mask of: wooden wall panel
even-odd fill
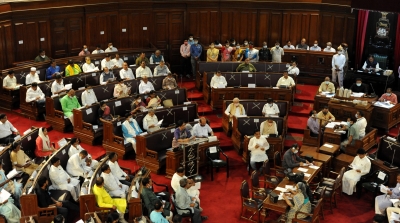
[[[83,27],[83,19],[78,17],[74,18],[70,18],[68,22],[68,48],[66,49],[70,49],[69,54],[70,55],[78,55],[82,48],[84,44],[88,45],[87,40],[83,38],[83,32],[84,34]],[[90,46],[89,44],[89,50],[93,51],[95,48],[95,46]]]
[[[330,15],[322,14],[321,19],[321,23],[320,28],[321,26],[320,33],[320,41],[322,41],[324,43],[328,42],[332,42],[332,45],[336,50],[338,43],[333,43],[331,38],[332,38],[333,31],[332,20],[332,16]]]
[[[229,11],[221,11],[220,14],[220,21],[221,26],[220,31],[220,37],[221,35],[220,41],[222,42],[233,37],[230,37],[234,34],[233,27],[237,23],[232,23],[232,19],[231,17],[232,13]],[[243,43],[242,40],[241,41],[237,35],[236,38],[236,42],[240,42],[241,44]]]
[[[277,40],[281,40],[282,26],[282,14],[280,13],[275,12],[271,12],[270,21],[270,28],[268,32],[269,34],[268,40],[269,38],[272,42],[271,47],[275,42]]]
[[[311,41],[318,40],[319,44],[319,45],[322,49],[327,45],[321,41],[318,34],[319,34],[319,14],[317,14],[311,13],[309,16],[309,33],[308,37],[310,41],[310,44],[312,43]]]
[[[119,36],[119,47],[122,48],[128,48],[132,47],[130,45],[129,37],[134,34],[133,33],[133,32],[129,27],[128,23],[129,23],[128,19],[129,15],[125,13],[119,15],[119,29],[121,32]],[[122,28],[126,30],[126,32],[122,32]]]
[[[198,24],[196,24],[200,27],[198,28],[199,32],[197,33],[191,33],[194,35],[199,37],[199,43],[203,44],[207,46],[213,41],[210,36],[210,31],[211,27],[210,26],[211,22],[210,19],[210,15],[209,11],[208,11],[203,10],[199,12],[200,23]]]
[[[188,23],[189,25],[188,25],[186,31],[187,29],[187,35],[186,34],[185,38],[189,37],[187,36],[188,35],[191,34],[197,36],[199,32],[198,30],[198,26],[195,24],[199,24],[200,23],[198,11],[189,11],[188,14]]]
[[[217,11],[211,11],[210,14],[210,41],[220,40],[220,29],[221,29],[220,25],[221,23],[217,21],[220,21],[220,13]],[[222,39],[221,38],[221,42],[226,40]],[[228,37],[229,39],[232,37]]]
[[[260,42],[267,41],[267,45],[270,47],[271,45],[272,47],[274,43],[272,42],[275,42],[271,40],[268,35],[269,27],[269,25],[270,13],[265,11],[260,11],[258,17],[258,34],[257,38],[259,41]]]
[[[154,44],[155,44],[156,47],[161,49],[166,47],[168,45],[169,37],[169,26],[168,28],[169,21],[169,17],[168,13],[164,12],[162,13],[156,13],[155,16],[155,28],[157,35],[154,36],[155,40]]]
[[[343,42],[344,42],[344,31],[345,23],[344,25],[345,20],[344,16],[334,16],[333,23],[333,29],[332,42],[339,44]]]
[[[179,65],[180,63],[180,47],[183,42],[182,41],[183,37],[185,36],[184,29],[184,12],[182,11],[180,12],[174,12],[170,13],[169,18],[169,46],[170,52],[168,56],[167,54],[165,59],[169,61],[171,65]],[[164,47],[160,49],[164,49],[166,47]]]
[[[66,19],[53,19],[51,25],[51,30],[52,36],[51,34],[52,50],[52,57],[57,58],[66,57],[68,54],[68,47],[67,49],[68,43],[68,20]]]
[[[39,30],[38,34],[39,42],[39,48],[42,49],[46,50],[46,51],[50,56],[51,51],[50,40],[50,28],[49,23],[47,20],[43,20],[38,22],[38,26]]]

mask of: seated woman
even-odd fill
[[[80,153],[83,149],[84,151],[83,147],[81,147],[79,138],[71,138],[71,142],[70,140],[71,145],[68,152],[69,157],[77,153]],[[98,166],[98,161],[93,159],[92,158],[90,154],[89,153],[87,158],[86,160],[86,164],[90,163],[90,167],[92,171],[93,170]]]
[[[260,128],[260,134],[263,135],[269,135],[273,134],[278,135],[277,125],[276,122],[269,118],[267,120],[261,123]]]
[[[132,101],[131,106],[131,114],[134,114],[141,111],[142,110],[146,108],[146,104],[143,102],[142,101],[141,97],[140,95],[136,95],[134,99],[136,100]]]
[[[253,137],[249,140],[248,150],[251,151],[250,164],[251,168],[255,170],[257,169],[256,164],[258,162],[263,162],[268,159],[266,152],[269,148],[269,144],[265,137],[261,137],[260,132],[258,129],[256,129]]]
[[[177,127],[174,132],[174,136],[172,144],[172,148],[180,147],[178,146],[182,143],[187,143],[191,140],[190,139],[196,138],[193,136],[192,138],[191,132],[187,129],[186,124],[183,120],[178,120],[177,123]]]
[[[36,140],[36,144],[35,155],[37,157],[44,157],[49,156],[56,150],[50,141],[47,130],[47,128],[43,127],[41,128],[39,128],[39,132],[38,135],[39,135]]]
[[[100,104],[100,108],[98,110],[98,125],[103,125],[103,121],[109,121],[113,120],[113,117],[110,111],[110,109],[104,101],[101,101]]]
[[[7,223],[19,223],[20,221],[21,215],[21,211],[14,205],[14,201],[13,198],[9,197],[8,200],[7,200],[0,204],[0,213],[2,216],[3,214],[7,221]]]
[[[150,90],[149,97],[148,96],[146,100],[147,106],[147,108],[156,108],[160,105],[161,101],[159,97],[156,94],[154,90],[152,90],[151,92]]]
[[[393,203],[392,204],[391,199],[400,199],[400,172],[397,176],[397,183],[396,187],[392,188],[389,188],[388,192],[387,190],[387,194],[381,195],[376,197],[375,202],[375,213],[378,214],[383,214],[383,216],[386,212],[386,208],[391,207],[392,207]]]
[[[306,185],[302,182],[298,182],[295,187],[297,188],[294,190],[289,190],[291,194],[289,195],[283,194],[283,197],[285,201],[290,207],[289,211],[287,212],[287,216],[286,223],[292,223],[292,219],[295,218],[297,212],[311,213],[311,204],[309,200],[308,196],[306,192]],[[308,216],[303,214],[299,214],[298,213],[297,218],[302,219],[307,217]],[[292,198],[291,200],[288,198]]]

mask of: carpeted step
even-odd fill
[[[399,127],[398,129],[397,125],[393,127],[392,127],[387,134],[387,135],[392,137],[397,138],[397,137],[399,133]]]
[[[210,105],[208,105],[204,100],[200,100],[195,102],[198,104],[198,112],[199,116],[202,116],[212,114],[214,112]]]
[[[187,93],[187,97],[189,101],[193,101],[202,100],[204,99],[203,94],[203,93],[196,90],[188,90]]]
[[[225,151],[225,150],[229,150],[233,148],[233,146],[231,138],[226,135],[225,133],[221,132],[214,132],[214,135],[217,136],[218,140],[220,141],[220,145],[221,149]]]
[[[313,104],[304,102],[294,102],[292,107],[291,108],[291,112],[290,110],[289,115],[300,116],[308,117],[311,110],[313,110]]]
[[[308,117],[295,116],[289,115],[288,118],[287,123],[288,129],[288,133],[294,132],[292,133],[298,133],[302,134],[303,133],[305,128],[307,125],[307,123]]]
[[[295,133],[288,133],[285,138],[284,144],[284,148],[287,149],[291,147],[294,143],[297,143],[300,147],[302,146],[303,136],[304,136],[303,134]]]
[[[319,87],[318,86],[310,85],[303,85],[299,84],[295,86],[297,87],[296,88],[295,101],[302,102],[306,102],[313,103],[314,99],[314,97]]]

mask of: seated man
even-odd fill
[[[296,76],[299,75],[299,71],[300,72],[298,67],[297,66],[297,62],[295,61],[293,61],[292,64],[288,69],[288,74],[292,74]]]
[[[248,58],[246,58],[244,63],[240,64],[236,69],[236,72],[255,72],[257,71],[255,67],[250,63],[250,59]]]
[[[273,99],[272,98],[268,98],[266,103],[263,108],[262,113],[265,117],[274,116],[279,117],[280,111],[277,105],[278,104],[273,103]]]
[[[116,68],[114,63],[111,61],[111,57],[110,54],[106,54],[104,59],[101,62],[101,67],[103,70],[106,66],[109,70],[110,69]]]
[[[109,45],[108,46],[105,50],[105,52],[108,52],[106,53],[111,52],[116,52],[119,50],[117,48],[113,47],[113,43],[111,42],[107,44]]]
[[[233,125],[232,121],[232,117],[235,116],[243,115],[246,116],[246,112],[243,105],[239,103],[239,98],[234,98],[232,103],[228,105],[228,106],[225,111],[225,114],[229,116],[229,120],[230,124],[229,125],[229,129],[228,136],[230,136],[232,131],[232,125]]]
[[[52,96],[57,95],[65,91],[65,87],[63,83],[63,79],[61,75],[59,74],[56,75],[56,80],[52,82],[51,88]]]
[[[95,196],[97,204],[100,207],[107,208],[111,208],[114,210],[118,210],[119,216],[119,222],[122,223],[129,223],[124,219],[124,215],[127,207],[127,203],[126,199],[118,198],[111,198],[111,197],[107,192],[104,187],[104,180],[101,176],[96,179],[96,183],[93,187],[93,193]]]
[[[51,61],[51,65],[48,69],[47,67],[46,74],[46,79],[49,80],[53,78],[58,74],[60,73],[60,67],[58,66],[57,65],[55,60],[53,60]]]
[[[360,93],[364,93],[364,95],[367,95],[368,93],[368,85],[362,83],[362,79],[357,77],[356,82],[355,84],[354,82],[350,88],[351,91],[353,92]]]
[[[182,167],[178,167],[176,171],[172,177],[171,182],[171,186],[174,191],[175,192],[179,190],[180,186],[179,182],[180,182],[181,179],[186,178],[184,171],[184,168]]]
[[[81,97],[82,105],[87,107],[95,103],[98,103],[98,101],[95,93],[92,88],[93,87],[88,84],[85,85],[85,90],[82,94]]]
[[[301,43],[296,46],[296,49],[301,50],[309,50],[309,46],[306,44],[306,40],[307,39],[303,38],[301,39]]]
[[[113,96],[118,98],[127,97],[130,95],[131,90],[124,84],[124,80],[123,79],[119,79],[117,84],[115,84]]]
[[[288,72],[284,72],[283,75],[278,81],[276,86],[278,87],[282,86],[286,86],[286,87],[290,88],[294,86],[295,86],[295,82],[294,82],[293,78],[288,75]]]
[[[27,90],[26,95],[26,101],[27,103],[36,102],[36,106],[39,108],[41,108],[45,107],[45,96],[41,89],[39,88],[37,83],[35,82],[33,82],[30,88]]]
[[[85,150],[80,151],[80,152],[69,157],[67,165],[67,172],[70,176],[75,177],[79,177],[81,183],[82,182],[83,182],[85,178],[89,177],[93,174],[91,170],[88,168],[86,160],[87,160],[88,152]]]
[[[207,120],[203,117],[202,116],[199,120],[199,123],[195,124],[193,128],[193,135],[197,138],[208,138],[209,134],[212,136],[214,135],[213,131],[212,130],[208,124],[207,125]]]
[[[310,163],[305,159],[301,158],[298,153],[299,149],[297,144],[293,144],[291,148],[286,151],[283,157],[282,167],[284,168],[286,174],[291,172],[293,168],[298,167],[305,166],[305,163],[308,164]]]
[[[332,47],[332,43],[331,42],[327,42],[327,47],[323,49],[325,50],[322,51],[327,52],[331,52],[335,53],[337,51]]]
[[[6,114],[2,113],[4,114],[0,114],[0,144],[5,144],[7,145],[12,143],[16,140],[13,139],[18,135],[20,135],[18,130],[7,120],[7,118]]]
[[[212,78],[210,83],[210,87],[213,88],[225,88],[227,86],[227,82],[224,76],[222,76],[220,71],[217,71],[215,75]]]
[[[398,103],[397,99],[397,95],[393,93],[392,94],[392,90],[391,88],[387,88],[386,93],[382,95],[379,99],[379,101],[389,102],[394,105]]]
[[[81,68],[71,60],[69,60],[68,65],[67,67],[66,65],[65,71],[65,75],[66,77],[69,76],[77,75],[81,73],[82,73]]]
[[[111,170],[108,164],[104,164],[101,168],[102,172],[100,176],[103,177],[104,183],[104,187],[109,194],[109,195],[113,197],[126,198],[128,192],[129,186],[122,184],[117,177],[114,176],[111,172]]]
[[[315,110],[311,110],[309,114],[309,118],[307,122],[307,126],[310,131],[310,136],[313,137],[317,137],[319,135],[320,121],[316,119],[317,115],[317,114]]]
[[[317,114],[317,118],[322,120],[321,123],[321,125],[325,126],[328,123],[326,122],[335,121],[335,117],[329,112],[328,107],[329,106],[325,106],[322,111],[321,111]]]
[[[144,132],[142,130],[139,126],[136,120],[134,119],[133,118],[131,113],[127,113],[125,116],[126,118],[122,125],[122,129],[123,135],[125,141],[131,143],[133,148],[136,154],[136,136]]]
[[[319,93],[325,92],[334,93],[335,93],[335,87],[333,83],[331,81],[330,83],[330,79],[329,77],[325,77],[325,81],[321,83],[320,87],[319,88]]]
[[[129,175],[121,169],[121,168],[118,163],[118,155],[114,152],[112,152],[108,154],[109,160],[107,163],[109,166],[113,175],[118,178],[121,183],[125,185],[130,186],[132,181],[134,177],[133,175]]]
[[[347,139],[342,142],[340,146],[340,148],[344,153],[348,144],[353,145],[354,145],[356,140],[360,139],[360,135],[359,137],[360,131],[360,126],[356,124],[352,121],[350,121],[350,126],[346,127],[348,128],[347,135]]]
[[[60,164],[60,159],[57,157],[53,157],[51,160],[52,165],[49,170],[49,177],[52,183],[51,187],[52,189],[61,190],[66,190],[70,192],[73,199],[77,202],[79,201],[80,185],[80,181],[74,178],[71,178],[69,174],[64,170]]]
[[[367,174],[370,172],[371,164],[370,160],[367,158],[366,153],[364,149],[361,148],[357,150],[357,155],[354,159],[350,166],[352,169],[345,172],[343,176],[342,185],[342,191],[348,195],[352,195],[356,188],[357,183],[363,175]]]
[[[100,84],[100,85],[104,85],[110,83],[115,80],[115,77],[112,71],[110,71],[108,67],[104,67],[102,72],[99,78]]]
[[[176,212],[180,215],[181,215],[188,212],[180,209],[185,209],[189,208],[189,209],[193,210],[194,215],[192,219],[193,223],[201,223],[204,219],[205,221],[209,218],[205,216],[201,216],[201,211],[199,207],[198,203],[195,202],[196,198],[192,197],[190,197],[187,191],[187,189],[192,185],[188,183],[188,179],[184,178],[180,180],[180,187],[178,191],[177,190],[175,195],[176,203],[179,208]]]
[[[49,188],[49,182],[47,177],[43,176],[38,179],[38,188],[35,188],[35,192],[37,196],[38,202],[38,206],[41,208],[56,207],[57,209],[57,213],[63,215],[64,219],[68,219],[70,220],[66,222],[69,222],[73,220],[75,216],[79,216],[79,212],[80,212],[79,206],[71,202],[67,201],[59,201],[50,196],[48,188]]]
[[[167,66],[166,66],[164,61],[160,61],[158,67],[157,65],[154,69],[154,76],[168,76],[166,75],[170,73],[170,71]]]
[[[149,213],[151,213],[154,209],[155,211],[155,206],[156,201],[160,201],[160,195],[158,194],[156,195],[153,190],[152,186],[153,184],[152,180],[148,177],[142,179],[142,184],[143,186],[141,194],[143,201],[148,212]],[[163,213],[169,221],[174,216],[170,210],[170,206],[169,199],[170,196],[168,192],[162,192],[163,194],[161,198],[165,199],[162,201],[165,207]]]
[[[357,111],[356,115],[355,116],[357,120],[355,124],[358,125],[359,133],[359,137],[360,139],[364,137],[366,133],[367,121],[364,116],[364,115],[363,111]]]
[[[101,49],[100,45],[97,45],[96,48],[92,53],[93,54],[100,54],[105,52]]]
[[[257,168],[256,163],[263,162],[269,159],[268,158],[266,152],[269,148],[269,144],[265,137],[261,137],[260,131],[257,128],[254,133],[254,137],[251,138],[248,145],[248,149],[251,153],[250,161],[250,165],[253,170],[257,170]],[[262,170],[262,166],[259,170],[260,171]]]
[[[161,51],[160,50],[156,50],[154,55],[153,53],[150,57],[150,64],[161,64],[161,61],[164,61],[164,57],[161,55]]]
[[[69,150],[68,151],[68,156],[70,157],[74,155],[75,154],[77,154],[84,150],[84,148],[80,145],[80,141],[79,138],[71,138],[70,143],[71,145]],[[93,170],[93,171],[97,168],[98,164],[98,161],[91,158],[93,157],[88,153],[86,160],[91,160],[90,164],[92,164],[89,167],[85,166],[85,168],[89,171]]]
[[[318,46],[318,42],[316,39],[314,42],[314,45],[309,48],[310,51],[321,51],[321,47]]]
[[[50,58],[46,56],[45,51],[46,50],[41,49],[39,50],[39,54],[34,60],[34,62],[41,62],[50,61]]]
[[[392,203],[391,199],[399,199],[400,197],[400,173],[398,173],[397,176],[397,183],[395,187],[389,189],[386,194],[380,195],[375,198],[375,214],[379,214],[384,215],[387,208],[392,207],[393,203]]]
[[[142,52],[138,58],[137,58],[135,62],[136,66],[140,66],[142,63],[144,61],[146,65],[149,65],[150,63],[149,59],[146,57],[144,52]]]
[[[33,162],[29,156],[28,157],[22,149],[21,151],[21,146],[19,142],[14,142],[11,147],[12,151],[10,154],[10,159],[12,163],[14,169],[23,172],[22,177],[21,175],[22,181],[20,182],[24,185],[32,174],[38,167],[38,165],[34,163]]]
[[[87,45],[83,45],[82,49],[78,55],[79,56],[85,56],[90,55],[90,51],[88,51],[88,49]]]
[[[73,110],[76,109],[80,108],[81,106],[78,101],[78,100],[75,95],[75,91],[72,89],[70,89],[65,96],[60,99],[62,109],[65,116],[70,119],[72,125],[74,125]]]
[[[161,100],[157,95],[155,91],[153,90],[152,89],[149,93],[148,97],[146,99],[147,108],[158,108],[156,107],[160,106]]]
[[[270,135],[275,134],[277,137],[279,133],[278,134],[277,125],[275,121],[274,121],[270,118],[268,118],[268,119],[260,124],[260,134],[263,135]]]
[[[148,132],[152,132],[156,131],[160,129],[160,125],[158,125],[159,120],[155,114],[154,109],[149,109],[148,112],[148,114],[144,117],[143,122],[143,128]]]
[[[115,57],[116,58],[112,59],[113,64],[114,62],[114,67],[117,68],[122,68],[124,62],[123,58],[122,60],[117,52],[115,55]]]
[[[155,89],[152,83],[148,81],[148,77],[146,76],[142,76],[142,79],[140,84],[139,85],[139,93],[142,94],[146,94],[153,90],[154,91]]]
[[[83,72],[86,72],[84,73],[88,72],[97,71],[98,69],[92,62],[91,64],[91,60],[90,57],[85,57],[85,62],[82,67]]]
[[[370,71],[374,73],[379,72],[381,70],[379,66],[379,63],[376,61],[375,60],[373,55],[369,55],[368,59],[365,62],[362,68],[365,71],[363,72],[368,72]]]
[[[177,83],[175,79],[174,77],[173,79],[172,73],[168,73],[168,76],[163,79],[162,86],[163,89],[166,90],[174,89],[178,87]]]
[[[170,219],[168,221],[163,215],[164,209],[164,205],[160,200],[156,200],[154,206],[154,210],[149,214],[151,222],[156,223],[170,223],[172,222],[172,218],[168,218]]]
[[[12,180],[15,177],[8,178],[4,171],[2,167],[3,164],[0,161],[0,185],[3,184],[5,185],[0,186],[0,191],[3,189],[12,194],[15,199],[14,201],[16,206],[19,207],[20,207],[20,197],[22,194],[22,187],[23,187],[22,183],[18,182],[16,179]]]
[[[119,73],[120,74],[120,78],[126,80],[130,80],[135,79],[135,76],[134,76],[132,71],[131,68],[129,68],[127,63],[125,61],[122,66],[122,68]]]
[[[149,67],[147,67],[145,62],[143,60],[140,65],[141,66],[136,69],[136,78],[145,77],[143,76],[151,77],[153,76],[152,72]]]
[[[296,48],[292,45],[290,40],[288,40],[286,44],[286,45],[283,46],[284,49],[294,49]]]
[[[14,77],[14,72],[15,71],[11,70],[7,72],[9,73],[8,74],[3,80],[3,88],[7,90],[11,90],[13,91],[18,90],[18,91],[15,91],[19,93],[19,89],[20,85],[21,84],[17,84],[17,80],[15,76]]]
[[[39,83],[41,82],[39,76],[36,71],[36,68],[35,67],[31,67],[30,72],[26,77],[25,84],[28,85],[32,84],[34,82]]]

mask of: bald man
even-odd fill
[[[229,129],[228,136],[230,136],[232,129],[232,117],[235,116],[242,115],[246,115],[246,112],[243,105],[239,103],[239,98],[234,98],[233,101],[233,103],[229,104],[225,111],[225,114],[229,116],[229,120],[230,124],[229,125]]]
[[[193,128],[193,135],[198,138],[208,138],[209,134],[212,136],[214,135],[213,131],[212,130],[208,124],[207,125],[207,120],[203,117],[201,117],[199,121],[199,123],[195,124]]]
[[[162,61],[164,61],[164,59],[162,55],[161,56],[161,52],[160,50],[156,50],[154,55],[153,53],[150,58],[150,64],[158,64]]]
[[[321,83],[320,87],[319,88],[319,93],[325,92],[334,93],[335,93],[335,87],[333,83],[331,82],[329,77],[325,77],[325,81]]]

